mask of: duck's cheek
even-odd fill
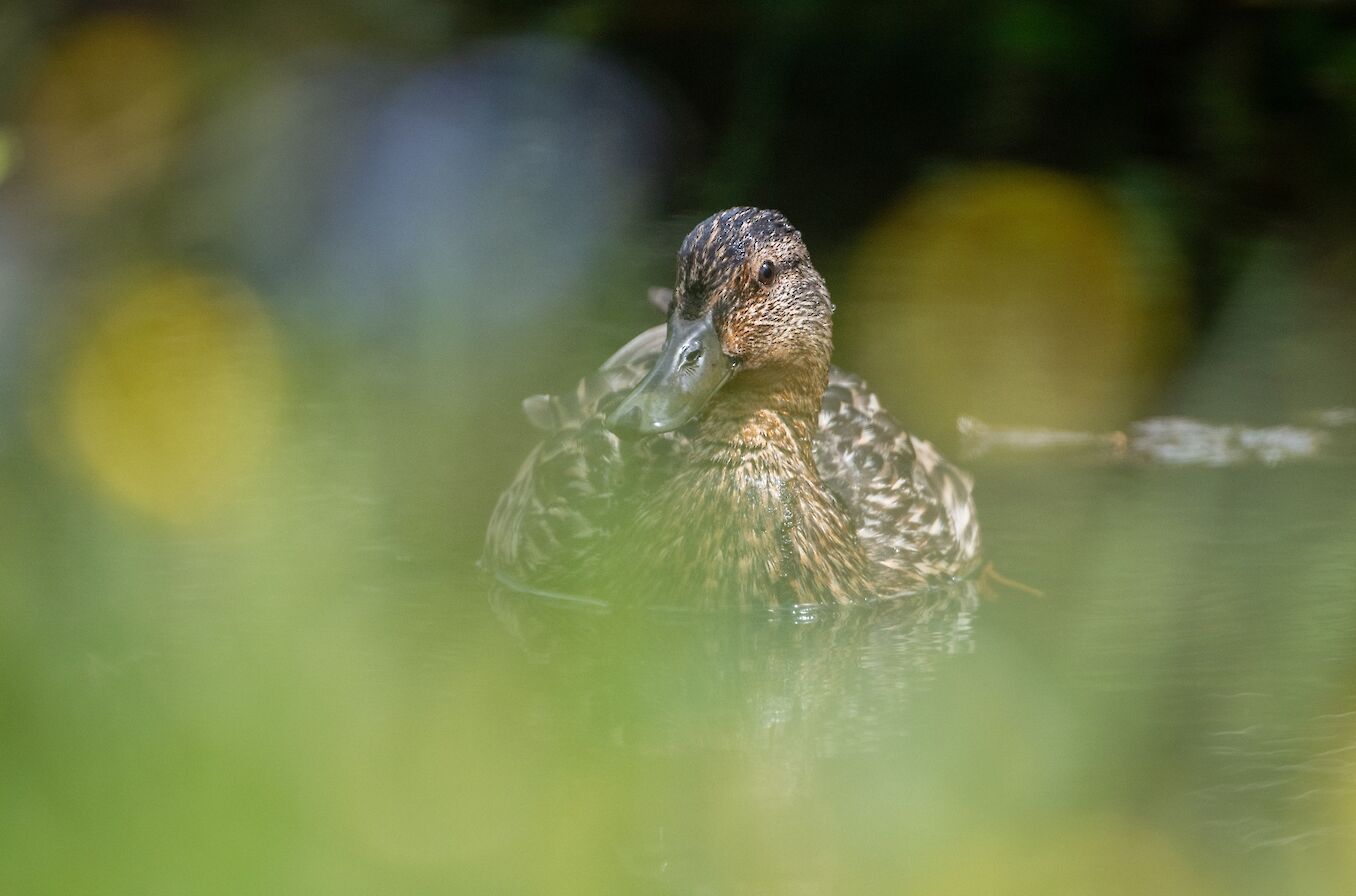
[[[725,357],[732,359],[738,359],[739,366],[756,366],[762,351],[755,327],[748,322],[735,317],[727,321],[720,327],[721,347]]]

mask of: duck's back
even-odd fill
[[[526,417],[544,436],[520,467],[512,485],[499,497],[487,533],[484,562],[492,572],[516,585],[548,589],[572,589],[584,582],[595,555],[609,544],[619,516],[617,504],[625,483],[622,445],[618,437],[604,426],[604,417],[643,377],[662,348],[665,328],[661,326],[643,332],[616,353],[594,373],[580,382],[573,393],[560,396],[535,395],[522,402]],[[625,454],[630,466],[663,467],[665,458],[687,448],[685,435],[666,432],[629,447]],[[632,481],[640,470],[632,469]]]
[[[569,589],[585,582],[595,556],[606,549],[618,525],[625,525],[625,513],[618,507],[622,493],[660,487],[691,445],[683,430],[647,437],[624,446],[603,424],[604,416],[635,386],[653,364],[664,342],[665,327],[657,326],[637,336],[578,386],[572,396],[534,396],[523,403],[529,420],[546,433],[495,508],[487,536],[485,561],[501,577],[538,588]],[[867,556],[880,568],[880,591],[907,590],[967,574],[978,564],[979,532],[968,476],[944,460],[931,444],[904,432],[861,378],[833,367],[821,409],[813,450],[820,477],[853,523]]]
[[[977,567],[980,547],[979,529],[969,476],[945,460],[931,443],[907,433],[881,405],[877,396],[860,377],[834,367],[823,399],[814,450],[819,475],[857,525],[857,534],[869,558],[890,572],[883,578],[896,580],[905,587],[967,575]]]

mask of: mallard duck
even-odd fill
[[[483,564],[502,580],[532,589],[683,604],[773,606],[853,602],[911,593],[968,576],[979,564],[980,537],[970,477],[943,459],[933,445],[902,430],[862,379],[830,365],[833,303],[798,231],[777,211],[741,207],[721,211],[698,224],[681,243],[666,324],[645,331],[619,350],[567,397],[536,396],[524,403],[530,421],[547,432],[497,503],[488,532]]]

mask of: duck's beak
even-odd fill
[[[655,365],[638,385],[607,418],[606,427],[620,435],[650,435],[674,430],[694,419],[710,399],[732,375],[734,364],[724,353],[712,319],[710,314],[694,320],[686,320],[674,315],[669,321],[666,340]]]

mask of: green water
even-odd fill
[[[916,602],[776,617],[625,611],[492,591],[469,562],[440,562],[375,523],[394,507],[326,491],[263,534],[179,537],[84,522],[64,532],[54,510],[27,530],[30,563],[13,564],[4,625],[5,778],[0,834],[8,892],[849,893],[1338,893],[1352,883],[1356,821],[1356,515],[1347,463],[1199,470],[1031,463],[975,465],[990,558],[1044,596],[962,589]],[[41,547],[61,543],[80,545],[80,563]],[[402,509],[431,515],[434,494]]]

